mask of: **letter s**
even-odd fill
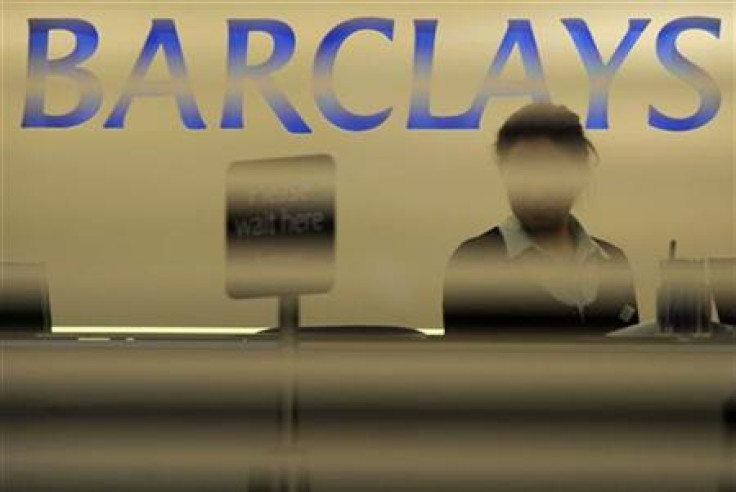
[[[684,57],[677,49],[676,42],[679,35],[684,31],[692,29],[704,30],[716,38],[720,38],[720,19],[704,17],[682,17],[674,20],[665,25],[660,32],[657,39],[657,55],[663,65],[671,72],[692,85],[701,96],[701,104],[697,111],[688,117],[680,118],[674,118],[666,115],[650,105],[649,110],[649,125],[662,130],[675,131],[688,131],[703,126],[715,117],[721,105],[721,92],[715,80],[707,73]]]

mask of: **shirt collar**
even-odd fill
[[[551,254],[538,245],[523,227],[520,221],[514,215],[510,215],[505,221],[500,224],[499,228],[504,240],[509,258],[515,258],[530,249],[534,249],[545,254]],[[604,259],[610,259],[610,256],[597,241],[588,234],[583,226],[575,217],[571,215],[570,220],[571,229],[575,238],[576,246],[574,257],[575,261],[582,261],[592,256],[596,255]]]

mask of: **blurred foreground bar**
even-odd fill
[[[733,431],[726,431],[725,402],[736,393],[736,356],[733,345],[657,343],[539,343],[532,342],[304,343],[295,364],[298,380],[297,411],[300,467],[306,471],[311,491],[627,491],[731,491],[727,482],[734,455]],[[279,396],[284,367],[277,351],[266,344],[243,342],[95,342],[2,341],[3,492],[164,491],[255,491],[253,478],[277,469],[282,459],[279,446]]]

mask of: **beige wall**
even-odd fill
[[[559,18],[584,17],[590,26],[605,58],[610,56],[631,17],[652,17],[652,22],[628,58],[612,87],[609,131],[590,132],[602,158],[594,183],[577,210],[589,230],[624,247],[634,267],[644,318],[652,317],[658,260],[664,257],[669,239],[678,238],[683,256],[736,254],[734,207],[733,4],[696,2],[554,4],[541,2],[435,3],[407,2],[235,3],[213,2],[7,2],[3,7],[2,260],[47,262],[55,325],[260,325],[273,323],[276,312],[272,299],[239,301],[227,299],[224,288],[223,179],[230,161],[323,152],[333,154],[338,166],[337,279],[332,293],[303,298],[304,322],[387,322],[425,327],[441,325],[441,285],[445,263],[458,242],[494,224],[508,214],[502,189],[489,150],[496,128],[510,112],[528,99],[490,101],[480,131],[409,131],[405,129],[411,81],[413,18],[439,18],[437,65],[432,101],[437,112],[465,110],[498,45],[509,17],[531,18],[552,98],[585,115],[588,93],[587,78],[575,49]],[[87,64],[104,82],[105,98],[101,112],[85,126],[66,130],[20,129],[25,86],[28,17],[81,17],[94,23],[102,37],[97,55]],[[218,130],[225,83],[226,18],[272,17],[288,21],[297,33],[296,56],[276,79],[314,131],[309,136],[288,135],[256,92],[246,89],[248,127],[241,131]],[[199,133],[182,129],[172,98],[135,100],[123,131],[101,129],[141,48],[153,17],[176,18],[197,101],[210,128]],[[668,20],[685,15],[715,15],[723,21],[720,41],[700,32],[683,36],[678,47],[715,77],[724,93],[720,114],[705,128],[679,135],[648,128],[647,108],[650,103],[671,114],[689,114],[698,102],[694,91],[663,69],[655,57],[655,35]],[[346,18],[370,15],[396,19],[394,43],[370,34],[353,38],[341,54],[334,80],[342,101],[357,111],[369,112],[393,104],[393,116],[376,131],[350,134],[331,126],[321,115],[312,97],[311,66],[316,45],[330,28]],[[63,108],[73,88],[61,82],[50,86],[52,107]],[[68,40],[54,39],[59,55],[69,48]],[[520,72],[517,54],[508,75]],[[270,45],[258,44],[262,57]]]

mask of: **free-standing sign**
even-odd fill
[[[231,298],[244,298],[326,292],[332,287],[334,272],[335,203],[335,164],[329,155],[302,156],[234,162],[227,172],[226,236],[227,246],[226,289]]]

